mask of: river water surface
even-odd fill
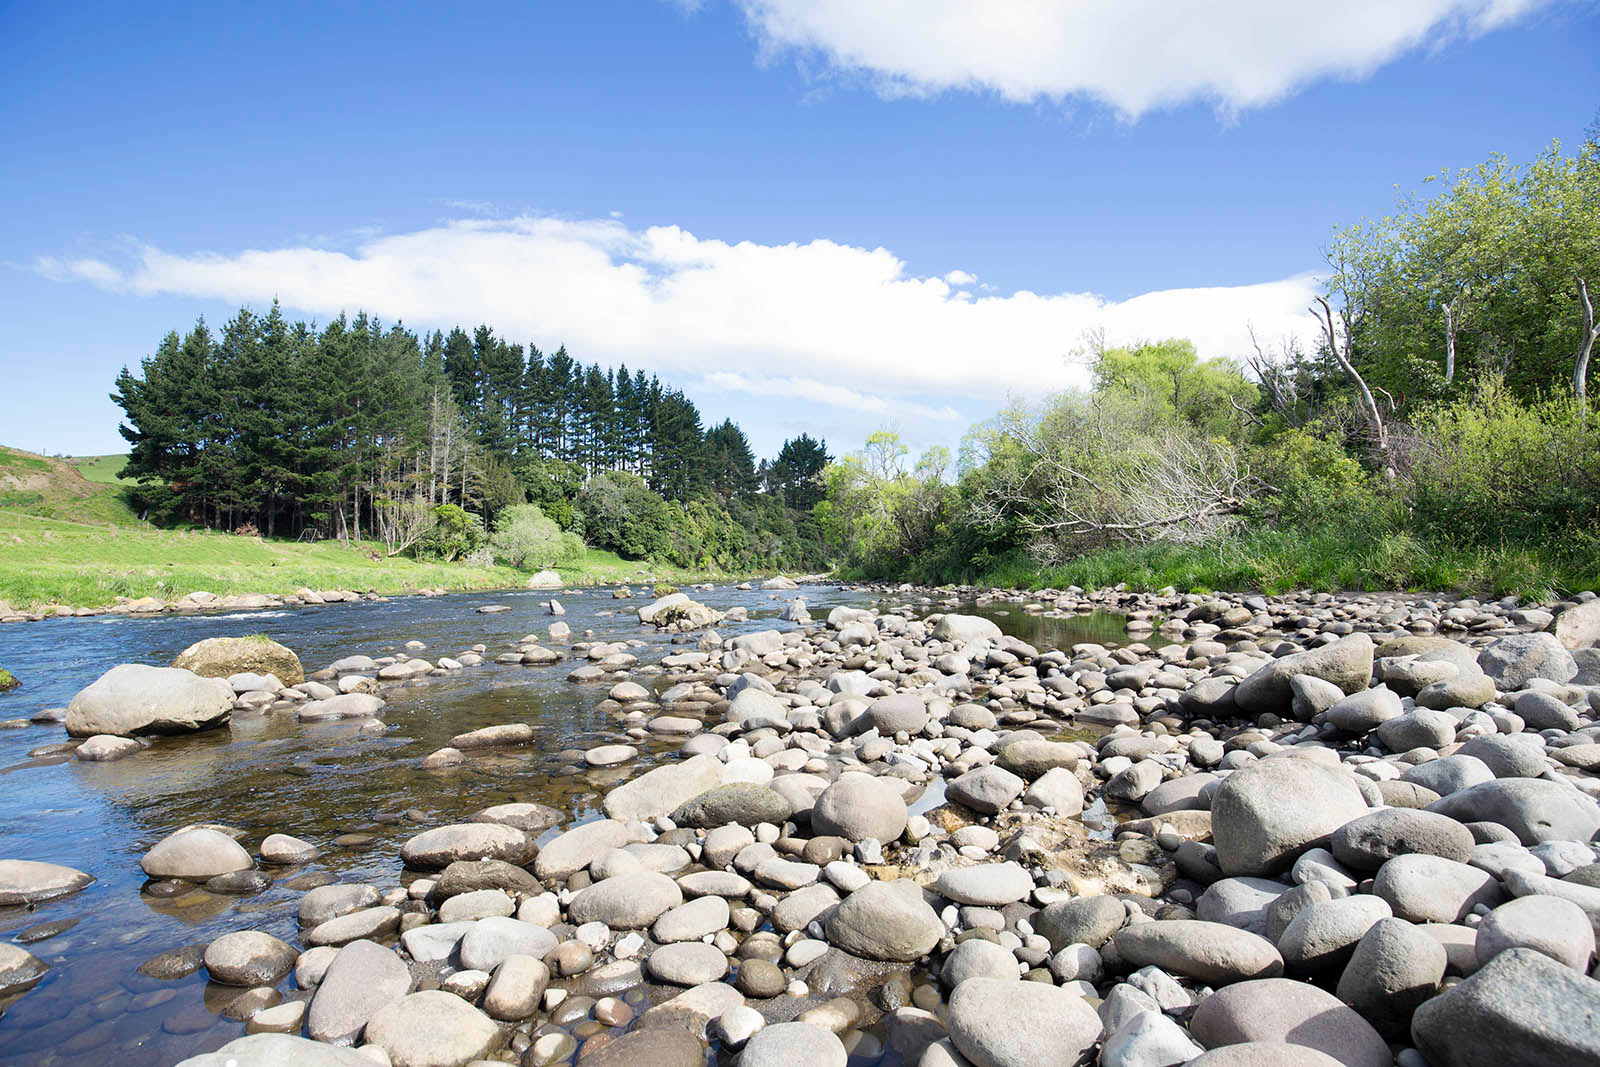
[[[141,977],[135,969],[151,956],[249,927],[296,942],[298,902],[310,877],[393,885],[400,879],[399,845],[411,835],[501,802],[536,801],[558,807],[573,821],[596,816],[604,792],[676,752],[678,742],[640,742],[640,759],[606,771],[575,771],[571,751],[625,739],[614,718],[596,707],[610,685],[569,684],[570,662],[542,668],[488,664],[387,691],[386,734],[374,738],[350,723],[302,724],[291,714],[236,715],[227,728],[185,737],[157,739],[149,749],[117,762],[95,763],[29,753],[66,739],[59,724],[0,730],[0,858],[44,860],[85,870],[98,880],[81,893],[26,909],[0,907],[0,938],[17,941],[51,966],[41,984],[0,1011],[0,1064],[166,1065],[241,1035],[245,1025],[217,1014],[242,991],[208,983],[203,972],[175,982]],[[201,638],[266,633],[299,653],[308,674],[345,655],[391,655],[409,641],[422,640],[428,660],[486,644],[489,658],[553,621],[545,606],[551,593],[464,594],[225,615],[64,619],[0,627],[0,661],[24,686],[0,698],[0,720],[24,718],[43,708],[65,706],[79,689],[119,662],[165,664]],[[138,861],[164,835],[196,821],[223,823],[246,832],[242,842],[252,853],[268,833],[289,833],[319,846],[321,858],[293,870],[266,869],[279,879],[259,896],[220,896],[195,887],[170,896],[149,892]],[[576,639],[635,640],[641,667],[674,650],[669,636],[639,625],[630,602],[603,589],[558,595]],[[1044,647],[1124,640],[1119,616],[1042,619],[1005,604],[982,609],[1008,632]],[[465,730],[516,720],[534,725],[536,740],[439,773],[420,770],[419,760]],[[718,628],[723,635],[793,626],[776,618],[790,595],[721,586],[694,596],[720,610],[744,605],[751,620]],[[836,586],[807,586],[800,594],[818,619],[836,605],[871,606],[873,597]],[[510,605],[508,613],[477,614],[486,603]]]

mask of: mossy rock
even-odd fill
[[[293,651],[264,635],[252,635],[245,637],[222,637],[205,639],[190,646],[177,656],[171,666],[189,670],[203,677],[226,678],[234,674],[248,672],[274,675],[286,686],[298,685],[305,680],[303,667],[298,657]]]
[[[7,692],[19,688],[21,684],[10,672],[4,669],[0,669],[0,693]]]
[[[678,588],[669,584],[659,583],[654,586],[652,593],[653,597],[659,599],[680,592]]]

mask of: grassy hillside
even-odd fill
[[[124,454],[101,456],[71,457],[67,460],[87,480],[92,483],[107,485],[132,485],[137,484],[134,480],[121,478],[121,472],[129,457]]]
[[[0,446],[0,510],[13,511],[41,517],[98,524],[119,524],[138,520],[125,495],[126,484],[116,477],[126,459],[121,456],[94,457],[86,460],[55,459]],[[86,477],[84,464],[94,477]]]
[[[189,592],[289,594],[300,588],[337,588],[395,594],[440,587],[453,590],[505,588],[524,584],[528,575],[507,567],[481,567],[385,557],[381,545],[372,542],[347,548],[338,542],[273,541],[205,530],[164,530],[139,521],[122,496],[124,486],[118,478],[124,456],[54,459],[0,446],[0,600],[22,609],[57,603],[81,608],[113,605],[117,596],[176,599]],[[560,569],[567,584],[604,584],[663,580],[681,584],[697,576],[670,568],[661,568],[591,548],[577,565]]]

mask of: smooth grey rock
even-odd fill
[[[10,997],[33,987],[48,972],[48,965],[17,945],[0,941],[0,998]]]
[[[291,1064],[295,1067],[374,1067],[371,1058],[353,1049],[334,1046],[288,1034],[262,1033],[237,1038],[228,1042],[213,1052],[196,1055],[179,1062],[176,1067],[283,1067]]]
[[[207,880],[218,875],[252,869],[255,864],[248,853],[230,836],[210,827],[190,826],[174,832],[161,840],[141,859],[141,868],[150,878],[173,878],[189,880]]]
[[[781,825],[793,811],[792,805],[784,796],[765,785],[746,782],[721,785],[695,797],[676,808],[669,817],[676,826],[691,828],[714,828],[734,824],[753,827],[765,822]]]
[[[1480,904],[1493,908],[1505,898],[1494,876],[1472,866],[1430,855],[1411,854],[1398,856],[1386,862],[1375,875],[1372,893],[1388,903],[1396,917],[1419,923],[1453,923],[1461,920]]]
[[[1540,894],[1520,897],[1499,906],[1489,913],[1477,927],[1476,951],[1479,964],[1486,964],[1501,952],[1516,947],[1530,948],[1541,952],[1581,973],[1586,973],[1595,951],[1595,932],[1588,916],[1581,907],[1567,899]]]
[[[1136,924],[1125,928],[1115,935],[1111,943],[1122,960],[1135,966],[1153,965],[1173,974],[1179,974],[1215,985],[1281,975],[1284,961],[1276,948],[1260,936],[1217,923],[1194,920],[1166,920]]]
[[[461,935],[457,948],[463,968],[492,972],[509,955],[523,955],[542,960],[556,945],[556,938],[549,930],[541,926],[512,918],[490,917],[473,922]]]
[[[1356,871],[1376,871],[1396,855],[1428,854],[1463,863],[1471,857],[1474,845],[1471,832],[1454,819],[1430,811],[1401,808],[1383,808],[1358,817],[1335,831],[1331,839],[1331,851],[1340,862]]]
[[[1367,931],[1357,945],[1337,984],[1337,996],[1367,1019],[1382,1034],[1395,1039],[1406,1033],[1415,1008],[1436,993],[1447,968],[1447,952],[1441,943],[1420,928],[1397,918],[1382,918]]]
[[[534,872],[538,878],[553,881],[564,881],[605,853],[628,844],[644,840],[643,828],[636,822],[603,819],[577,826],[556,837],[541,848],[534,864]]]
[[[1588,841],[1600,830],[1600,803],[1562,782],[1524,778],[1504,778],[1481,783],[1443,797],[1426,809],[1465,822],[1484,821],[1498,823],[1510,830],[1526,845],[1555,840]]]
[[[1068,1067],[1077,1063],[1097,1042],[1102,1031],[1099,1016],[1083,999],[1063,989],[1043,983],[974,978],[957,985],[948,1002],[945,1019],[951,1042],[976,1067]]]
[[[1052,950],[1057,952],[1069,945],[1080,943],[1099,948],[1112,938],[1123,926],[1127,918],[1126,910],[1116,898],[1108,896],[1089,896],[1054,902],[1045,906],[1033,919],[1034,930],[1049,940]]]
[[[877,776],[847,771],[820,793],[811,811],[812,827],[816,834],[839,836],[851,841],[861,841],[870,838],[882,842],[894,842],[904,832],[908,818],[907,807],[899,790]]]
[[[723,762],[713,755],[703,754],[678,763],[670,763],[659,766],[611,790],[603,800],[602,807],[609,819],[642,820],[667,815],[685,803],[721,784]]]
[[[956,903],[988,907],[1000,907],[1023,900],[1031,894],[1034,888],[1033,877],[1014,861],[948,870],[940,875],[935,883],[936,891]]]
[[[1354,951],[1357,944],[1376,923],[1393,915],[1389,905],[1380,898],[1364,895],[1311,903],[1300,912],[1284,931],[1277,944],[1288,968],[1302,973],[1314,973],[1342,966]]]
[[[997,814],[1021,795],[1026,785],[1020,777],[998,766],[988,765],[969,771],[946,784],[946,797],[981,814]]]
[[[169,734],[191,732],[221,726],[229,720],[234,700],[233,688],[222,678],[204,678],[185,669],[154,667],[140,664],[123,664],[112,668],[74,696],[66,712],[65,727],[69,736],[86,738],[96,735],[131,736],[141,734]]]
[[[408,994],[411,984],[410,971],[396,953],[371,941],[357,939],[339,948],[325,971],[306,1012],[307,1033],[315,1040],[343,1045],[356,1044],[373,1013]]]
[[[0,907],[35,904],[78,892],[95,881],[94,876],[70,867],[47,862],[0,858]]]
[[[1265,936],[1267,929],[1267,911],[1271,904],[1291,888],[1283,883],[1261,878],[1224,878],[1212,884],[1196,903],[1196,915],[1201,920],[1220,923]]]
[[[1531,1064],[1572,1065],[1600,1063],[1600,982],[1577,973],[1540,952],[1525,948],[1515,948],[1502,952],[1473,975],[1418,1008],[1412,1022],[1411,1037],[1432,1067],[1478,1067],[1483,1064]]]
[[[412,993],[378,1010],[368,1022],[365,1033],[367,1043],[379,1046],[388,1056],[392,1067],[463,1067],[471,1061],[483,1058],[502,1043],[501,1030],[488,1016],[459,997],[440,989]]]
[[[1343,698],[1328,708],[1323,714],[1327,723],[1337,729],[1351,734],[1362,735],[1384,723],[1402,715],[1404,710],[1399,696],[1385,686],[1381,685],[1359,691]]]
[[[1171,1067],[1187,1063],[1202,1054],[1204,1050],[1192,1040],[1181,1025],[1159,1012],[1144,1011],[1139,1013],[1106,1039],[1100,1052],[1099,1063],[1102,1067]]]
[[[204,959],[207,971],[212,980],[221,984],[246,988],[275,984],[292,971],[298,951],[280,939],[261,931],[245,930],[225,934],[215,940],[207,947]]]
[[[1443,797],[1494,780],[1494,774],[1487,765],[1475,757],[1458,753],[1449,756],[1415,765],[1402,772],[1401,780],[1433,791]]]
[[[870,959],[906,962],[918,959],[932,950],[944,933],[944,927],[933,910],[922,898],[920,889],[907,879],[893,882],[875,881],[847,896],[833,913],[827,925],[829,943],[854,955]]]
[[[1288,712],[1292,698],[1290,679],[1296,675],[1309,675],[1335,684],[1347,695],[1365,688],[1371,678],[1373,659],[1373,644],[1365,633],[1357,632],[1344,636],[1332,644],[1275,659],[1239,683],[1233,696],[1240,708],[1252,715],[1271,712],[1283,714]]]
[[[845,1067],[849,1056],[838,1036],[821,1026],[803,1022],[786,1022],[766,1026],[748,1039],[737,1061],[738,1067]]]
[[[574,895],[567,909],[573,923],[580,924],[593,921],[602,922],[614,929],[637,929],[649,926],[666,911],[683,903],[683,892],[671,878],[657,872],[644,871],[621,875],[593,884]]]
[[[1286,867],[1305,849],[1324,844],[1336,829],[1369,810],[1360,790],[1347,772],[1300,759],[1262,760],[1229,775],[1212,797],[1212,836],[1223,872],[1229,875],[1268,875]]]
[[[940,977],[946,985],[953,988],[972,978],[1018,980],[1018,962],[1014,954],[996,943],[978,938],[973,938],[960,943],[946,956],[940,972]]]
[[[1458,754],[1481,760],[1496,778],[1523,777],[1538,777],[1546,767],[1545,749],[1538,736],[1533,734],[1520,733],[1511,735],[1495,735],[1471,738],[1458,749]]]
[[[670,984],[692,986],[721,979],[728,972],[728,960],[722,951],[714,946],[697,941],[685,941],[661,946],[651,953],[646,963],[646,969],[652,978]]]
[[[1236,983],[1202,1000],[1190,1020],[1190,1032],[1207,1048],[1250,1042],[1281,1042],[1302,1045],[1321,1051],[1347,1067],[1391,1067],[1393,1060],[1386,1042],[1360,1015],[1330,994],[1307,983],[1277,977]]]
[[[512,827],[493,823],[462,823],[434,828],[412,837],[401,846],[401,860],[407,867],[418,870],[440,870],[459,860],[491,858],[514,864],[525,863],[534,851],[532,844],[523,832]]]
[[[1499,639],[1479,653],[1478,665],[1501,691],[1519,690],[1536,677],[1560,683],[1569,682],[1577,673],[1577,666],[1570,651],[1551,633],[1514,633]]]

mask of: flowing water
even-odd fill
[[[81,893],[25,909],[0,907],[0,938],[17,941],[51,966],[41,984],[0,1011],[0,1064],[168,1064],[241,1035],[245,1025],[217,1014],[242,991],[214,985],[201,973],[174,982],[136,975],[138,964],[163,952],[248,927],[295,942],[297,903],[310,875],[391,885],[400,878],[399,845],[421,829],[456,821],[489,804],[534,800],[563,810],[571,820],[592,817],[604,792],[676,751],[677,742],[642,742],[640,759],[605,771],[577,770],[572,750],[625,739],[611,716],[597,708],[608,686],[567,683],[570,662],[542,668],[490,664],[386,691],[385,735],[364,735],[351,723],[301,724],[292,714],[238,715],[226,729],[156,741],[149,749],[117,762],[93,763],[28,753],[65,740],[59,724],[0,730],[0,857],[53,861],[91,873],[98,880]],[[65,706],[76,691],[119,662],[167,664],[188,645],[205,637],[266,633],[297,651],[309,672],[347,654],[386,655],[420,639],[429,659],[485,644],[491,656],[552,621],[544,606],[550,593],[504,592],[210,616],[66,619],[0,628],[0,663],[23,681],[23,688],[0,697],[0,719],[24,718],[43,708]],[[138,860],[162,836],[196,821],[224,823],[244,831],[247,849],[274,831],[305,838],[323,850],[314,863],[285,872],[263,893],[251,897],[220,896],[195,887],[171,896],[147,892]],[[670,637],[638,624],[631,612],[641,601],[615,600],[605,589],[559,596],[576,638],[641,641],[640,664],[652,663],[672,649]],[[1119,615],[1042,619],[1002,604],[980,608],[1008,632],[1047,647],[1124,639]],[[511,721],[532,723],[536,741],[439,772],[422,771],[417,762],[459,732]],[[793,625],[776,619],[785,601],[771,593],[722,587],[693,595],[720,610],[744,605],[751,620],[718,628],[724,635]],[[873,598],[835,586],[807,586],[801,594],[818,618],[837,605],[868,606]],[[483,615],[474,609],[489,602],[512,606],[509,612]]]

